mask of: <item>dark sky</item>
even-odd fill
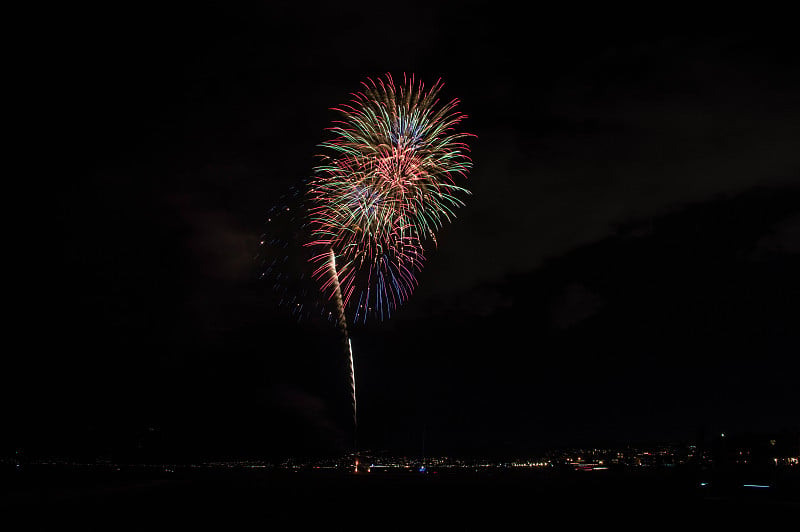
[[[428,453],[522,454],[553,445],[651,440],[689,441],[699,433],[797,430],[800,280],[800,71],[794,34],[778,14],[743,13],[734,21],[698,13],[577,12],[552,8],[522,13],[503,3],[357,4],[318,6],[301,2],[174,8],[134,5],[68,14],[58,38],[48,42],[33,98],[48,102],[27,124],[37,143],[31,219],[18,222],[33,233],[19,248],[23,294],[11,325],[21,337],[6,364],[4,453],[19,447],[34,453],[174,457],[271,456],[341,451],[350,445],[346,370],[335,328],[313,320],[293,321],[258,275],[254,257],[267,213],[291,187],[309,175],[333,112],[366,77],[412,72],[430,83],[443,77],[443,98],[460,98],[467,131],[475,134],[469,200],[454,223],[442,229],[412,298],[387,322],[352,329],[359,400],[359,446],[398,452]]]

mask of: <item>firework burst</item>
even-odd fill
[[[455,130],[466,116],[455,111],[458,99],[441,106],[437,97],[443,85],[440,80],[427,90],[423,84],[405,76],[401,85],[396,85],[390,74],[384,79],[368,80],[350,102],[335,109],[343,116],[328,129],[333,138],[320,144],[325,151],[308,186],[309,224],[312,238],[314,277],[322,282],[324,292],[333,298],[336,284],[345,307],[355,308],[355,319],[365,319],[369,314],[383,320],[411,295],[417,283],[415,275],[424,267],[424,244],[429,238],[435,243],[435,232],[455,217],[455,209],[463,205],[462,197],[470,193],[456,182],[466,177],[471,165],[466,139],[472,135]],[[329,268],[330,252],[335,254],[337,268]]]

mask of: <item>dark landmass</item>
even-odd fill
[[[56,468],[39,466],[18,473],[8,468],[2,476],[2,512],[22,529],[139,530],[198,529],[243,530],[258,527],[323,527],[355,529],[435,528],[464,529],[550,525],[569,526],[608,523],[627,526],[664,526],[754,524],[776,523],[800,511],[800,474],[795,467],[772,475],[767,484],[751,484],[745,476],[693,467],[667,469],[582,471],[553,468],[542,470],[503,468],[443,470],[424,473],[414,470],[354,474],[339,470],[169,468],[130,470]]]

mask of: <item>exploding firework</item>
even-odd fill
[[[355,450],[357,426],[355,372],[346,311],[351,308],[354,320],[385,319],[410,296],[417,284],[415,275],[423,268],[425,243],[430,239],[437,246],[435,232],[455,217],[455,211],[469,192],[456,182],[466,177],[471,165],[466,139],[473,135],[456,131],[457,127],[466,116],[455,111],[458,99],[441,106],[437,97],[442,87],[441,79],[427,90],[422,83],[404,75],[402,85],[396,86],[390,74],[384,79],[368,80],[350,102],[336,109],[343,117],[328,129],[333,138],[320,144],[325,151],[301,194],[296,187],[268,214],[267,230],[262,237],[259,258],[263,277],[270,279],[282,302],[299,317],[316,313],[338,324],[349,366]],[[308,288],[309,277],[321,283],[321,301]],[[306,255],[304,266],[295,261]],[[311,274],[305,275],[305,267],[311,265]]]
[[[293,186],[268,210],[255,259],[258,277],[274,292],[279,307],[284,308],[299,321],[321,319],[333,323],[336,319],[334,305],[320,294],[318,283],[312,278],[311,251],[305,244],[309,241],[307,214],[304,200],[305,182],[301,182],[297,186]]]
[[[455,111],[458,99],[439,106],[438,95],[443,85],[439,80],[427,91],[423,84],[405,76],[402,85],[397,86],[388,74],[385,79],[368,80],[350,102],[336,109],[343,117],[328,129],[333,138],[320,144],[326,150],[308,185],[310,246],[316,250],[311,260],[315,265],[313,276],[322,282],[323,291],[332,299],[340,292],[343,308],[352,308],[355,321],[373,316],[384,320],[410,296],[417,284],[416,275],[424,266],[424,242],[430,239],[436,244],[435,232],[454,217],[455,209],[463,205],[462,196],[470,193],[456,182],[466,177],[471,165],[466,140],[471,134],[457,132],[456,128],[466,116]],[[331,252],[335,255],[337,268],[329,266]]]

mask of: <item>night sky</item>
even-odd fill
[[[31,454],[161,458],[269,457],[344,452],[352,446],[346,368],[335,327],[327,322],[293,319],[259,276],[255,258],[269,208],[310,173],[334,111],[368,77],[412,72],[429,83],[444,79],[443,99],[460,98],[465,130],[475,134],[467,204],[439,234],[412,297],[389,321],[352,328],[359,404],[359,447],[371,449],[432,454],[520,454],[558,445],[693,440],[704,433],[797,430],[800,368],[800,70],[794,33],[780,25],[781,13],[734,22],[692,13],[620,13],[549,8],[522,14],[498,2],[329,4],[263,2],[262,6],[125,7],[73,14],[37,72],[44,119],[28,127],[41,136],[33,163],[28,215],[17,222],[31,233],[14,254],[21,276],[7,279],[9,290],[25,292],[15,307],[4,378],[4,454],[20,448]]]

